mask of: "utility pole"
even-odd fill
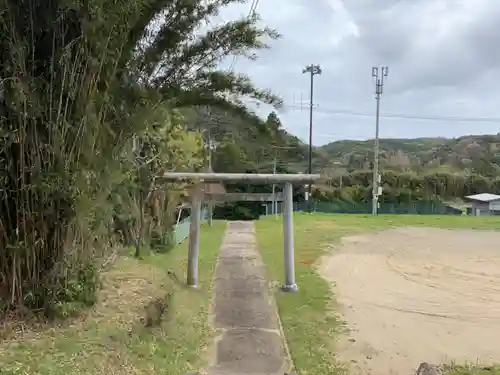
[[[374,148],[373,176],[373,180],[372,185],[373,185],[372,198],[372,214],[377,216],[378,210],[378,203],[380,178],[379,169],[379,128],[380,106],[380,102],[381,96],[383,92],[384,83],[384,79],[388,76],[388,66],[384,66],[380,67],[372,67],[372,76],[375,80],[376,118]]]
[[[206,156],[207,154],[206,167],[207,171],[209,172],[213,172],[212,163],[212,151],[215,151],[217,146],[215,142],[212,140],[210,131],[209,129],[208,135],[208,139],[206,143],[205,144],[205,148],[207,151]],[[211,200],[208,204],[208,220],[209,226],[212,226],[213,212],[213,204]]]
[[[277,201],[275,198],[276,191],[275,184],[273,184],[272,187],[272,193],[273,197],[272,206],[272,213],[275,215],[276,221],[278,217],[277,212]],[[273,174],[276,174],[277,162],[276,155],[273,162]]]
[[[322,71],[320,66],[316,64],[310,64],[303,69],[303,73],[310,73],[310,92],[309,115],[309,141],[308,164],[308,173],[312,175],[312,135],[313,115],[313,111],[314,105],[313,101],[314,85],[314,75],[321,75]],[[308,184],[307,201],[308,211],[311,212],[311,195],[312,185],[311,183]]]
[[[215,151],[217,146],[216,144],[211,137],[211,136],[210,132],[208,135],[208,139],[205,146],[207,150],[208,154],[207,159],[207,166],[210,172],[211,170],[212,172],[212,151]]]

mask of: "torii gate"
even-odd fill
[[[284,201],[283,218],[284,248],[284,283],[280,289],[287,292],[296,292],[298,288],[295,279],[294,254],[293,209],[293,184],[302,185],[309,184],[320,179],[320,174],[271,174],[231,173],[198,173],[166,172],[161,179],[169,181],[183,181],[190,180],[196,182],[191,197],[191,220],[189,238],[188,265],[187,274],[187,285],[196,289],[198,280],[198,259],[200,235],[201,207],[203,201],[269,201],[273,200]],[[239,193],[212,193],[203,191],[203,186],[208,183],[220,183],[223,182],[245,182],[257,184],[284,184],[284,194]]]

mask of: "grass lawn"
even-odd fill
[[[500,229],[500,217],[443,216],[391,215],[380,215],[376,217],[369,215],[352,215],[308,214],[303,213],[294,215],[295,233],[296,275],[299,290],[297,294],[276,293],[279,312],[290,351],[297,374],[313,375],[340,374],[344,371],[338,364],[332,351],[333,341],[342,328],[340,320],[330,312],[335,302],[327,282],[320,277],[315,269],[319,257],[326,253],[330,244],[339,241],[341,237],[352,234],[379,230],[397,226],[420,226],[450,228],[489,229]],[[269,279],[283,281],[283,239],[281,235],[282,221],[273,217],[266,217],[256,222],[258,243],[264,262],[268,266]],[[478,372],[465,368],[455,368],[449,375],[500,375],[499,368]]]
[[[203,226],[202,230],[199,263],[199,290],[177,287],[173,300],[172,314],[160,327],[146,328],[140,320],[144,313],[144,307],[151,299],[163,296],[174,287],[172,281],[167,275],[167,270],[172,269],[184,281],[187,258],[187,241],[166,254],[152,254],[139,261],[131,257],[121,257],[103,276],[103,287],[99,302],[92,311],[77,319],[60,326],[44,327],[40,329],[17,334],[14,339],[0,341],[0,375],[38,374],[43,375],[149,374],[183,374],[203,367],[206,356],[204,349],[211,343],[212,333],[207,317],[211,299],[211,284],[217,256],[226,225],[223,221],[214,221],[214,227]]]

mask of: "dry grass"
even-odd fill
[[[225,227],[225,222],[214,222],[213,228],[203,227],[200,257],[200,284],[198,290],[175,286],[167,274],[167,269],[173,269],[182,281],[186,265],[187,243],[182,244],[167,254],[153,254],[140,261],[128,256],[120,257],[117,262],[103,277],[103,287],[99,302],[92,311],[70,323],[58,326],[45,327],[20,333],[13,338],[0,342],[0,374],[34,374],[45,375],[74,374],[79,375],[102,374],[153,374],[181,374],[198,369],[203,366],[204,353],[213,336],[207,318],[211,297],[211,283],[217,255]],[[176,287],[172,311],[158,328],[146,328],[141,321],[145,305],[153,298],[159,297]]]
[[[485,367],[479,366],[473,364],[464,365],[458,366],[454,365],[450,366],[447,366],[446,371],[446,375],[500,375],[500,367],[498,366]]]

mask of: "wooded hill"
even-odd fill
[[[215,109],[209,110],[205,108],[197,111],[191,118],[192,128],[200,130],[207,136],[209,132],[219,145],[214,157],[214,168],[219,171],[270,171],[275,157],[282,169],[291,172],[307,172],[308,158],[308,145],[283,129],[279,118],[274,111],[264,120],[246,110],[239,114]],[[380,165],[382,171],[391,171],[392,175],[399,174],[429,175],[436,174],[494,179],[500,175],[500,135],[471,135],[452,139],[444,138],[380,139]],[[313,168],[315,172],[321,172],[327,179],[338,180],[344,175],[344,186],[349,180],[350,175],[371,170],[373,158],[373,140],[359,141],[341,140],[313,149]]]
[[[382,201],[394,203],[436,199],[459,202],[464,196],[483,192],[500,193],[500,135],[470,135],[452,139],[442,138],[380,139],[380,161],[383,191]],[[322,146],[320,149],[329,155],[329,160],[321,170],[325,177],[319,187],[316,197],[322,200],[333,200],[338,199],[356,202],[370,202],[371,192],[373,149],[373,140],[361,141],[342,140]]]
[[[308,150],[308,145],[284,129],[278,116],[275,112],[271,112],[265,121],[250,111],[244,110],[238,112],[224,110],[214,107],[202,107],[190,112],[189,119],[190,129],[195,130],[201,133],[207,143],[209,136],[217,145],[213,153],[213,169],[218,172],[272,172],[274,159],[276,158],[278,171],[289,173],[307,172]],[[314,168],[320,168],[326,161],[321,150],[313,149]]]
[[[498,193],[500,189],[499,167],[500,153],[497,148],[500,143],[500,135],[471,136],[453,139],[439,138],[398,139],[381,139],[381,166],[383,193],[382,201],[397,203],[431,199],[452,200],[461,199],[466,195],[484,192]],[[307,172],[308,148],[306,144],[284,130],[276,113],[271,113],[265,121],[247,111],[240,115],[214,110],[208,115],[206,110],[197,113],[196,127],[207,132],[209,128],[219,145],[214,155],[214,170],[224,172],[271,172],[274,156],[278,162],[278,172]],[[315,187],[315,198],[322,200],[339,200],[355,202],[368,202],[371,198],[373,140],[363,141],[343,140],[313,149],[313,167],[315,172],[321,172],[324,177]]]
[[[476,174],[491,177],[497,177],[500,173],[500,134],[495,135],[470,135],[452,139],[440,138],[392,139],[380,139],[380,161],[382,169],[405,172],[442,172],[466,174]],[[349,172],[370,168],[370,164],[373,159],[373,140],[361,141],[342,140],[325,145],[320,148],[329,156],[330,163]],[[326,165],[326,170],[330,167]]]

